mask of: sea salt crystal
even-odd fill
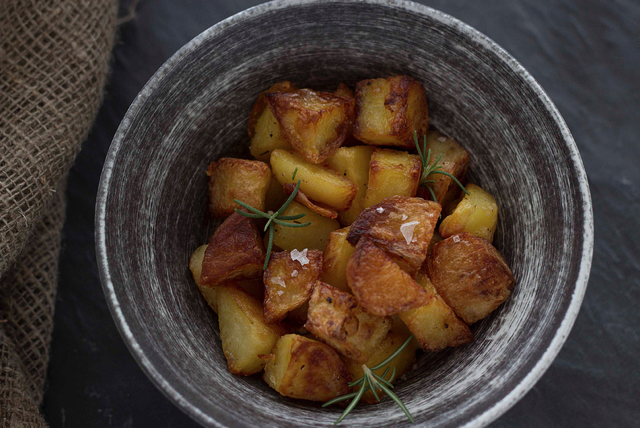
[[[406,241],[407,244],[410,244],[412,242],[414,230],[415,228],[419,223],[418,221],[412,221],[407,223],[403,223],[400,227],[401,232]]]
[[[299,251],[295,249],[291,251],[290,256],[293,261],[297,261],[303,266],[304,266],[309,263],[309,258],[308,260],[307,253],[308,249],[305,248],[303,251]]]
[[[438,140],[442,142],[445,142],[446,140],[446,138],[444,137],[439,137]]]
[[[385,210],[381,207],[377,207],[379,208],[376,208],[376,211],[379,213],[383,213],[384,211]]]
[[[284,281],[279,277],[274,277],[272,280],[272,282],[276,284],[282,286],[280,287],[286,288],[286,285]]]
[[[456,235],[455,234],[452,238],[454,242],[458,243],[459,241],[460,243],[460,237]]]
[[[280,296],[284,294],[284,291],[282,290],[278,290],[277,292],[278,293],[276,294]]]
[[[298,276],[298,272],[297,270],[293,270],[291,274],[291,277],[296,277]]]
[[[402,219],[403,221],[407,219],[407,217],[404,213],[402,216]]]

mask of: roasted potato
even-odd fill
[[[263,378],[267,384],[284,396],[314,401],[324,402],[350,392],[349,386],[350,376],[344,364],[335,350],[323,343],[295,334],[288,334],[280,338],[273,349],[272,356],[266,364]]]
[[[417,191],[421,172],[421,162],[419,156],[394,150],[382,149],[376,149],[371,156],[369,171],[368,182],[364,203],[365,208],[381,202],[386,198],[393,196],[407,196],[411,197],[415,196]]]
[[[296,249],[300,250],[307,249],[313,249],[324,251],[328,241],[330,233],[339,228],[340,226],[337,220],[327,218],[315,213],[308,208],[296,202],[292,202],[282,211],[282,215],[289,216],[305,213],[305,216],[295,221],[301,223],[311,222],[311,225],[307,226],[302,229],[289,227],[276,224],[274,227],[274,236],[273,243],[278,249],[289,251]]]
[[[438,164],[444,166],[442,170],[451,174],[464,184],[470,157],[468,151],[466,150],[455,141],[444,136],[434,131],[427,132],[427,150],[431,150],[430,163],[428,164],[433,165],[442,154],[442,157]],[[445,175],[436,173],[428,175],[427,180],[435,180],[435,183],[426,184],[433,190],[437,200],[443,208],[443,213],[448,213],[450,205],[460,193],[460,187],[449,177]],[[431,199],[431,193],[427,190],[421,187],[419,196]]]
[[[409,76],[393,76],[386,79],[374,79],[364,80],[357,83],[355,92],[356,104],[356,117],[354,127],[354,138],[371,145],[394,146],[410,149],[414,147],[414,131],[421,135],[427,133],[428,123],[428,111],[425,88]]]
[[[253,219],[245,217],[235,212],[220,225],[211,238],[205,252],[202,266],[200,283],[210,286],[218,284],[230,279],[249,279],[258,277],[262,275],[266,252],[259,232]]]
[[[367,237],[377,246],[381,249],[404,270],[413,276],[424,262],[427,252],[440,212],[440,205],[432,201],[426,201],[421,198],[415,198],[403,196],[392,196],[377,204],[365,209],[352,225],[346,239],[350,244],[355,246],[362,237]]]
[[[225,217],[231,215],[235,208],[242,208],[233,199],[237,199],[259,210],[264,210],[265,204],[265,199],[271,180],[271,172],[269,166],[264,162],[230,158],[222,158],[215,162],[211,162],[208,169],[209,183],[209,205],[210,211],[214,217]]]
[[[355,249],[346,239],[349,229],[348,227],[333,231],[329,236],[329,241],[324,251],[323,264],[322,281],[331,285],[345,292],[350,292],[346,276],[346,268],[348,261]]]
[[[260,161],[269,162],[271,152],[276,149],[290,149],[291,146],[285,137],[281,132],[280,126],[272,111],[267,104],[265,94],[272,92],[291,92],[298,89],[290,82],[286,81],[277,83],[267,90],[261,93],[255,102],[249,116],[248,127],[248,133],[251,140],[250,147],[250,151],[253,156]]]
[[[354,297],[328,284],[318,281],[315,286],[309,304],[308,317],[305,328],[319,339],[332,347],[340,354],[350,359],[361,362],[367,361],[387,334],[391,326],[391,318],[378,316],[369,314],[358,305]]]
[[[298,189],[294,200],[299,203],[305,206],[315,213],[327,218],[334,219],[338,217],[338,212],[334,209],[312,201],[300,190]],[[292,183],[288,183],[283,186],[284,191],[287,195],[291,195],[295,190],[296,186]]]
[[[355,107],[355,95],[352,89],[344,83],[340,83],[339,87],[334,91],[334,95],[353,100],[354,105]],[[354,138],[353,133],[353,121],[348,130],[344,141],[341,147],[346,147],[358,145],[362,143]],[[355,115],[354,120],[355,122]]]
[[[274,173],[278,181],[283,185],[290,183],[296,184],[299,179],[301,181],[300,190],[312,200],[341,211],[347,210],[350,206],[358,191],[358,187],[349,179],[326,167],[309,163],[298,154],[290,151],[280,150],[275,150],[272,154],[270,162]]]
[[[398,349],[409,337],[411,333],[403,324],[401,320],[394,320],[392,328],[373,354],[364,364],[370,369],[381,363]],[[418,342],[413,338],[400,354],[387,365],[372,372],[382,377],[387,367],[390,369],[385,377],[388,381],[394,368],[395,370],[395,375],[391,383],[396,383],[399,378],[410,370],[415,362],[416,358],[416,351],[419,347]],[[363,365],[362,363],[350,360],[344,360],[353,381],[360,379],[364,374]],[[370,404],[374,404],[378,402],[371,391],[367,391],[363,395],[362,401]],[[381,389],[377,389],[378,396],[381,398],[386,395]],[[361,386],[355,386],[353,392],[357,392]]]
[[[356,146],[354,147],[340,147],[331,157],[327,159],[327,165],[333,170],[352,181],[356,185],[358,189],[357,193],[349,209],[340,213],[340,220],[344,225],[348,225],[352,224],[364,208],[364,201],[369,179],[369,171],[371,156],[374,150],[372,146]]]
[[[359,304],[369,313],[382,316],[394,314],[424,305],[428,299],[428,293],[414,281],[412,277],[398,266],[386,253],[375,245],[369,238],[364,237],[359,240],[354,253],[347,265],[347,280],[350,287]]]
[[[268,324],[263,321],[263,310],[261,302],[239,288],[231,286],[219,287],[218,298],[218,316],[222,346],[230,371],[235,374],[244,375],[249,375],[260,372],[266,363],[260,356],[269,353],[279,338],[288,332],[279,324]]]
[[[317,92],[307,89],[301,89],[294,92],[272,92],[264,95],[270,108],[280,125],[281,132],[294,149],[309,162],[316,164],[323,162],[340,147],[352,126],[355,115],[355,101],[349,98],[345,98],[326,92]]]
[[[267,324],[283,320],[288,312],[303,305],[310,298],[314,284],[321,278],[323,253],[318,250],[311,250],[300,252],[294,249],[294,253],[287,251],[272,253],[267,268],[264,273],[265,294],[264,299],[264,319]]]
[[[433,247],[439,242],[443,240],[443,237],[436,231],[434,231],[433,235],[429,244],[427,251],[427,256],[431,255],[433,251]]]
[[[471,324],[483,318],[493,311],[509,297],[515,281],[511,271],[501,254],[487,240],[475,236],[469,233],[462,233],[445,239],[434,246],[433,253],[426,263],[429,276],[438,293],[460,318],[464,320],[467,324]]]
[[[431,297],[424,306],[399,313],[399,316],[416,338],[423,350],[428,351],[434,351],[466,344],[472,341],[473,336],[469,328],[454,312],[437,293],[426,273],[420,271],[416,277],[416,282],[425,288]]]
[[[195,282],[204,299],[216,314],[218,311],[217,298],[219,286],[209,286],[201,284],[200,280],[204,256],[207,245],[202,245],[193,252],[190,258],[189,267],[192,273]]]
[[[498,208],[495,200],[493,196],[478,186],[470,183],[466,188],[469,194],[464,196],[454,209],[452,213],[444,219],[440,225],[439,230],[441,236],[446,238],[459,233],[467,232],[492,242],[494,233],[497,227],[498,213]]]

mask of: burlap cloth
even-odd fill
[[[86,138],[99,107],[108,71],[116,24],[117,0],[0,0],[0,381],[0,427],[41,427],[47,425],[39,412],[48,360],[48,352],[53,324],[53,315],[62,225],[64,220],[64,180],[82,142]]]

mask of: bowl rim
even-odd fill
[[[108,151],[100,178],[95,209],[95,222],[96,255],[101,282],[111,314],[124,341],[138,364],[159,390],[182,410],[201,425],[224,427],[219,421],[234,423],[223,414],[214,419],[195,406],[168,382],[145,354],[126,321],[111,278],[106,245],[106,205],[109,194],[109,186],[115,161],[136,113],[172,68],[191,52],[207,40],[248,17],[253,17],[277,10],[296,6],[327,3],[362,3],[399,9],[434,19],[459,31],[495,54],[514,72],[520,75],[537,95],[561,131],[563,142],[569,150],[571,163],[575,169],[578,180],[576,187],[582,200],[583,230],[583,244],[579,270],[569,306],[559,327],[545,352],[533,367],[514,388],[492,406],[486,409],[462,426],[466,428],[479,428],[488,425],[512,407],[529,391],[548,369],[564,344],[574,324],[585,294],[591,269],[594,241],[594,231],[592,201],[586,172],[576,144],[567,125],[555,105],[540,85],[521,64],[494,41],[476,29],[454,17],[425,5],[403,0],[275,0],[246,9],[219,22],[204,31],[187,43],[169,58],[152,76],[131,104],[117,130]]]

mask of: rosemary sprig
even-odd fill
[[[427,184],[434,183],[436,181],[428,178],[429,174],[441,174],[450,177],[468,196],[469,193],[456,177],[443,170],[443,165],[438,165],[442,157],[442,153],[432,165],[428,165],[431,159],[431,149],[427,150],[427,136],[424,134],[423,141],[423,149],[422,151],[418,142],[417,132],[414,130],[414,140],[418,154],[422,162],[422,172],[420,176],[419,186],[426,187],[429,191],[433,200],[438,202],[433,189]]]
[[[336,403],[351,399],[351,402],[341,415],[334,423],[334,425],[340,423],[355,407],[366,391],[371,390],[377,400],[380,401],[377,390],[383,391],[387,395],[401,408],[409,420],[413,423],[415,422],[411,414],[407,408],[397,395],[390,390],[394,387],[392,383],[396,373],[395,367],[394,367],[388,380],[386,378],[390,368],[388,366],[381,376],[373,372],[382,368],[387,365],[399,355],[403,351],[413,338],[413,334],[410,337],[391,355],[379,364],[374,367],[370,368],[363,364],[364,375],[359,379],[353,382],[349,383],[350,387],[361,385],[359,391],[347,394],[333,399],[323,404],[322,407],[326,407]]]
[[[273,246],[274,224],[289,227],[304,227],[309,226],[312,222],[300,223],[292,223],[285,220],[296,220],[305,216],[305,213],[287,216],[281,215],[281,213],[294,199],[299,189],[302,180],[298,180],[294,190],[284,204],[275,212],[266,213],[255,208],[241,201],[234,199],[236,203],[250,211],[249,213],[236,209],[234,210],[245,217],[254,218],[265,218],[268,220],[263,231],[268,233],[268,243],[266,253],[265,262],[263,266],[263,270],[266,270],[269,261]],[[297,167],[293,174],[294,178],[297,171]]]

